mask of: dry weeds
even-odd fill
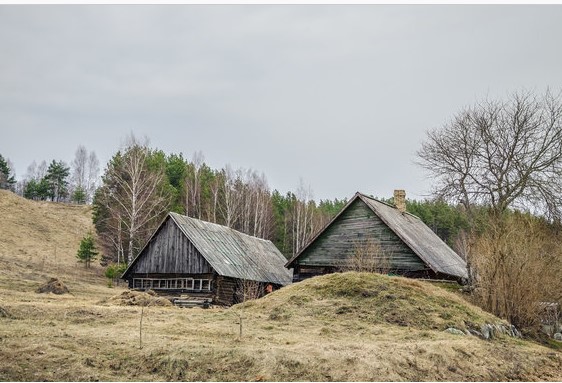
[[[107,305],[134,306],[173,306],[170,300],[163,297],[159,297],[153,291],[146,292],[132,291],[128,290],[122,292],[122,293],[100,301],[100,304]]]
[[[12,202],[6,203],[6,194],[0,194],[0,214],[11,213],[10,226],[41,208],[47,219],[38,216],[7,229],[5,221],[0,222],[0,306],[8,315],[0,317],[0,380],[5,381],[192,381],[308,381],[430,381],[562,380],[562,354],[523,340],[509,338],[487,341],[471,336],[452,335],[431,327],[445,325],[450,319],[440,318],[437,311],[415,325],[399,326],[374,314],[362,313],[358,303],[373,304],[387,294],[396,295],[395,304],[402,301],[414,306],[424,294],[438,306],[441,294],[449,300],[450,296],[425,283],[398,280],[385,291],[374,296],[375,281],[370,288],[371,294],[357,296],[347,292],[344,286],[322,287],[322,281],[311,281],[309,286],[296,285],[269,295],[266,299],[245,304],[244,337],[239,341],[236,309],[180,309],[176,307],[144,307],[143,349],[139,349],[138,330],[141,307],[110,304],[112,297],[129,296],[124,288],[108,288],[101,274],[76,265],[75,253],[81,236],[90,229],[88,208],[36,203],[10,198]],[[73,294],[37,294],[33,292],[52,273],[64,280]],[[40,270],[41,262],[29,258],[29,253],[42,248],[50,249],[56,241],[59,266],[47,261]],[[481,319],[488,314],[461,308],[466,303],[460,298],[452,298],[451,313],[467,311]],[[51,235],[43,238],[36,229],[50,220],[54,223],[45,228]],[[6,243],[7,230],[20,240]],[[72,220],[76,214],[79,218],[71,230],[65,223]],[[352,277],[347,283],[352,291],[358,280]],[[407,292],[415,297],[401,296]]]

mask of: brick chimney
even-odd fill
[[[396,208],[401,212],[406,212],[406,203],[405,199],[406,195],[405,190],[394,190],[394,203]]]

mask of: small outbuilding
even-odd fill
[[[207,222],[170,212],[142,250],[125,271],[122,278],[128,281],[129,288],[139,290],[150,290],[171,295],[186,295],[193,298],[212,299],[213,304],[230,305],[245,299],[245,290],[251,286],[253,298],[292,283],[292,273],[284,267],[286,259],[271,241],[247,235],[225,226]]]
[[[297,254],[287,262],[286,267],[293,269],[293,281],[296,282],[314,276],[340,271],[357,261],[358,256],[365,258],[365,246],[377,247],[378,251],[370,251],[370,257],[378,257],[381,264],[384,263],[388,273],[417,278],[442,279],[462,281],[468,277],[466,262],[417,217],[405,211],[405,191],[397,190],[394,197],[396,207],[380,201],[358,192],[354,196],[334,218]]]

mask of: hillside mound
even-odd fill
[[[0,190],[0,286],[10,290],[29,291],[31,284],[42,283],[53,274],[68,282],[82,281],[90,278],[96,274],[101,275],[96,280],[103,280],[100,266],[96,263],[92,264],[92,268],[87,271],[77,263],[76,253],[82,238],[89,232],[93,232],[92,215],[91,206],[28,200],[6,190]]]
[[[391,277],[379,274],[348,272],[330,274],[309,279],[286,287],[259,300],[246,302],[246,307],[250,310],[267,314],[270,320],[280,321],[306,317],[340,323],[356,323],[358,327],[364,324],[386,324],[409,327],[424,330],[445,330],[452,328],[460,330],[467,334],[481,335],[488,328],[508,333],[511,328],[507,323],[471,304],[455,294],[430,283],[401,277]]]
[[[61,295],[59,294],[64,294],[69,293],[69,291],[67,287],[62,281],[57,278],[51,278],[48,282],[39,287],[36,291],[38,293],[51,293]]]

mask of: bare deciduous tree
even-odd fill
[[[223,191],[223,204],[221,204],[222,210],[221,208],[225,221],[225,225],[232,228],[241,213],[242,206],[241,199],[241,193],[237,189],[241,183],[241,170],[234,171],[230,165],[226,165],[223,171],[224,176]]]
[[[127,250],[127,263],[131,262],[141,243],[144,239],[142,234],[146,231],[151,231],[156,221],[161,218],[168,208],[170,199],[162,185],[165,179],[164,168],[155,164],[149,165],[150,149],[145,145],[141,145],[134,141],[121,153],[117,153],[109,164],[104,177],[104,185],[101,189],[101,198],[100,203],[110,212],[107,223],[113,226],[107,234],[113,237],[122,235],[126,236]],[[122,243],[117,244],[118,250]],[[117,238],[113,238],[115,243]]]
[[[200,173],[203,166],[205,165],[203,152],[199,151],[195,151],[192,157],[192,162],[190,168],[190,173],[186,179],[186,214],[193,217],[200,219],[202,214],[201,203],[201,186]]]
[[[85,188],[88,195],[88,201],[92,200],[97,187],[100,171],[99,161],[94,151],[91,151],[88,156]]]
[[[86,190],[86,178],[88,158],[88,152],[83,145],[79,145],[75,153],[75,157],[71,164],[72,169],[72,173],[73,189],[78,187]]]
[[[437,182],[434,196],[456,203],[460,203],[466,208],[471,226],[475,227],[475,205],[490,207],[489,227],[482,237],[474,231],[464,237],[458,244],[467,262],[470,285],[478,292],[477,297],[482,307],[516,322],[524,323],[533,316],[518,311],[522,310],[521,303],[535,309],[538,289],[529,289],[523,301],[522,291],[515,288],[516,284],[532,286],[532,278],[540,278],[537,270],[545,271],[543,263],[536,263],[542,256],[537,244],[531,239],[516,248],[505,242],[506,238],[511,238],[512,244],[527,236],[532,228],[520,227],[529,231],[523,231],[516,236],[504,214],[511,208],[527,211],[558,221],[562,218],[562,206],[559,202],[562,197],[562,95],[546,91],[544,95],[536,96],[529,92],[514,93],[507,101],[484,101],[457,114],[452,121],[441,128],[430,131],[418,154],[422,166],[428,170]],[[539,258],[534,260],[525,258],[529,254]]]
[[[38,181],[45,177],[45,176],[47,172],[47,164],[45,160],[43,160],[38,166],[35,160],[27,167],[27,172],[25,178],[28,181],[33,180]]]
[[[562,205],[558,203],[562,195],[562,97],[548,91],[542,96],[538,97],[528,92],[515,93],[508,101],[485,101],[456,115],[451,122],[440,129],[430,131],[418,154],[422,166],[427,169],[437,181],[435,195],[456,203],[460,201],[469,211],[473,204],[489,205],[498,214],[510,207],[527,209],[558,219],[562,217]]]
[[[293,242],[293,255],[297,254],[309,241],[316,233],[316,230],[313,225],[313,217],[315,205],[313,198],[313,194],[310,186],[305,187],[304,182],[301,178],[295,195],[296,199],[295,203],[293,207],[292,218]]]
[[[89,154],[84,145],[79,145],[75,153],[75,157],[71,164],[72,170],[72,184],[71,189],[74,191],[78,189],[82,190],[86,196],[85,202],[91,202],[95,191],[97,180],[99,176],[99,162],[96,155],[92,150]]]

